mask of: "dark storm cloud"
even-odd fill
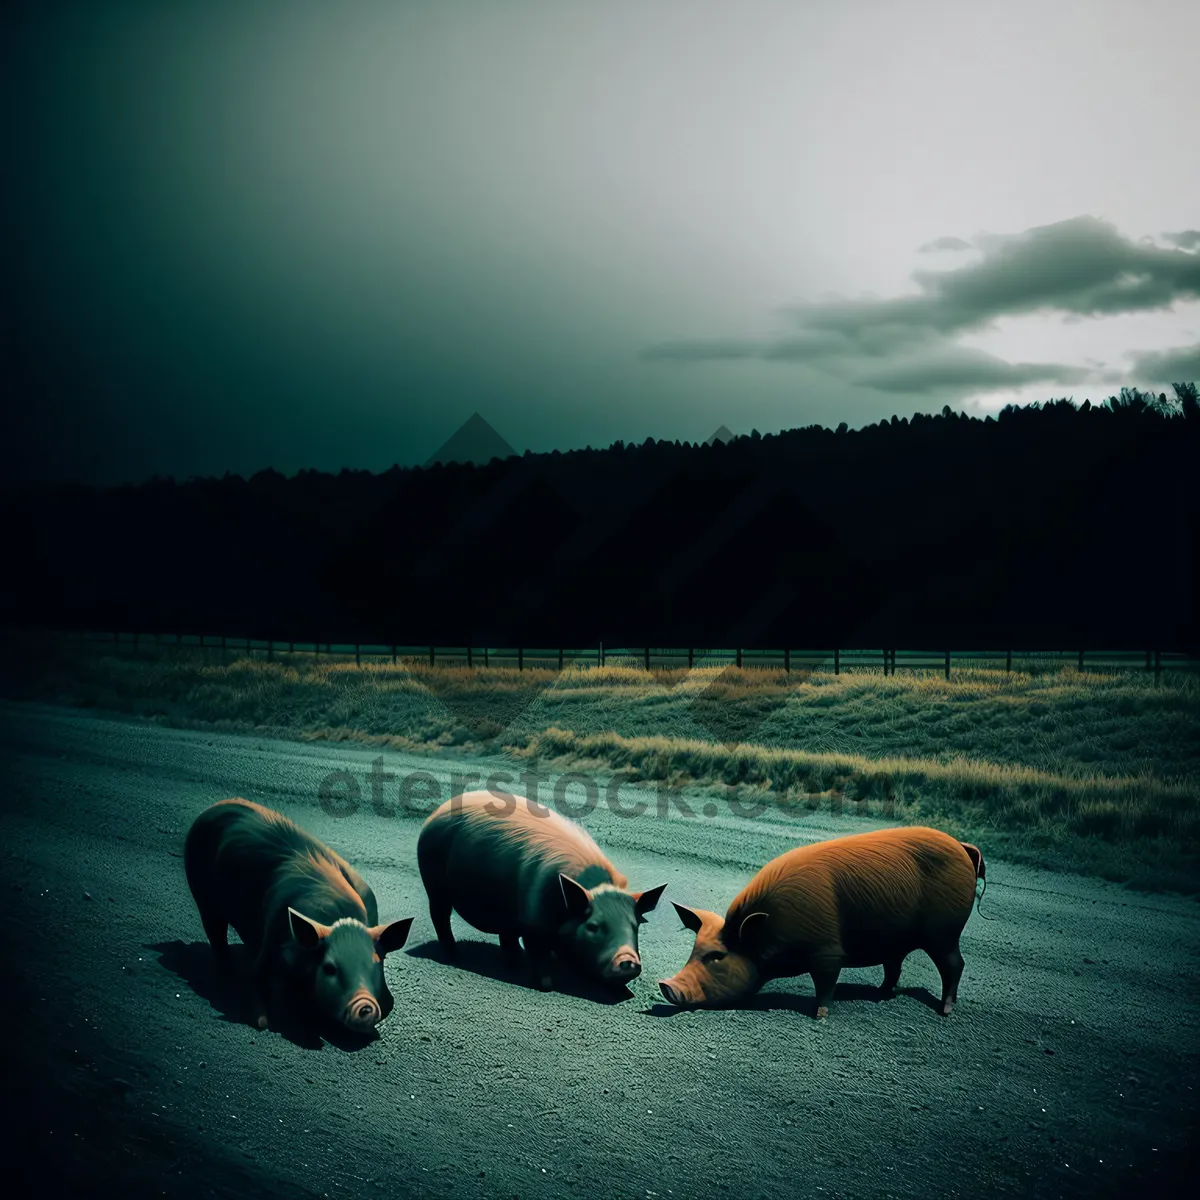
[[[1188,382],[1200,380],[1200,342],[1188,346],[1178,347],[1157,351],[1130,351],[1135,376],[1155,383],[1172,382]]]
[[[972,391],[1015,388],[1039,382],[1071,384],[1083,382],[1091,373],[1086,369],[1058,363],[1010,363],[981,350],[959,347],[950,347],[929,356],[863,375],[853,380],[855,384],[886,392],[925,395],[945,390]]]
[[[651,347],[646,357],[679,362],[738,359],[801,362],[880,390],[923,393],[943,389],[982,390],[1045,381],[1072,383],[1088,378],[1089,372],[1064,363],[1011,363],[956,345],[956,337],[987,329],[998,319],[1052,311],[1074,319],[1167,309],[1176,301],[1200,298],[1200,254],[1130,240],[1105,221],[1084,216],[1011,235],[980,235],[973,240],[983,260],[947,270],[912,272],[920,292],[891,299],[830,300],[793,306],[789,311],[800,331],[775,339],[678,342]],[[887,359],[887,365],[864,370],[863,359]],[[924,248],[947,248],[958,240],[944,237]],[[1172,236],[1179,246],[1192,236],[1187,233]]]
[[[1165,241],[1186,250],[1200,249],[1200,230],[1187,230],[1176,233],[1164,233],[1162,236]]]
[[[971,249],[971,244],[960,238],[953,236],[942,236],[919,247],[919,253],[927,253],[941,251],[965,251]]]

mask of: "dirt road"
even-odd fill
[[[67,709],[0,706],[0,852],[4,855],[6,1036],[12,1065],[9,1176],[31,1169],[41,1189],[172,1196],[676,1197],[1094,1195],[1150,1189],[1183,1169],[1197,1124],[1200,905],[1179,898],[1139,896],[1099,882],[1027,870],[990,858],[984,920],[973,913],[962,941],[966,967],[957,1010],[946,1020],[932,1010],[938,975],[920,954],[907,960],[897,999],[875,1000],[881,970],[844,972],[830,1020],[816,1024],[809,979],[774,982],[744,1011],[681,1013],[663,1003],[653,982],[679,967],[691,946],[667,899],[722,911],[756,867],[791,845],[865,827],[829,814],[737,818],[713,795],[679,796],[694,811],[619,817],[603,801],[584,822],[637,889],[667,882],[665,898],[641,932],[645,972],[622,1002],[603,1002],[578,984],[542,995],[502,962],[497,944],[455,921],[460,938],[477,938],[454,967],[438,960],[414,856],[420,818],[398,810],[401,789],[415,812],[449,796],[451,772],[504,770],[504,764],[386,754],[372,788],[373,751],[345,744],[280,742],[99,719]],[[254,1030],[244,1023],[245,995],[220,992],[178,857],[188,824],[207,803],[236,794],[280,808],[345,855],[375,888],[382,919],[416,915],[409,945],[386,964],[397,1008],[368,1045]],[[564,793],[573,806],[584,802],[585,784]],[[627,787],[617,797],[627,809],[639,795]]]

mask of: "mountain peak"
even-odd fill
[[[427,468],[439,463],[446,465],[453,463],[471,463],[477,465],[488,465],[494,458],[507,459],[517,453],[478,412],[474,412],[444,444],[422,465]]]
[[[727,444],[733,440],[735,435],[723,424],[706,440],[706,445],[712,445],[716,442]]]

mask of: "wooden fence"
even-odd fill
[[[898,669],[941,672],[950,680],[953,668],[1015,670],[1048,669],[1071,665],[1082,671],[1105,673],[1136,671],[1153,672],[1157,681],[1164,671],[1191,671],[1200,668],[1200,660],[1181,653],[1152,650],[961,650],[693,648],[605,648],[603,644],[583,649],[404,646],[397,644],[275,641],[223,635],[110,633],[85,632],[66,635],[90,642],[104,642],[130,648],[175,646],[238,652],[252,657],[302,654],[328,659],[401,663],[416,662],[473,667],[496,667],[562,670],[565,666],[632,666],[648,670],[722,666],[840,674],[844,671],[881,670],[884,675],[894,675]]]

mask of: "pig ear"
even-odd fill
[[[565,904],[569,913],[574,916],[581,916],[591,904],[591,895],[581,884],[560,872],[559,879]]]
[[[702,927],[703,922],[701,917],[694,911],[686,907],[675,902],[672,902],[675,909],[680,918],[683,925],[691,931],[698,933]]]
[[[744,918],[739,927],[738,934],[739,941],[747,948],[752,947],[757,939],[761,937],[769,914],[761,911],[756,911]]]
[[[306,949],[314,948],[322,939],[327,937],[331,931],[331,927],[314,921],[306,917],[290,906],[288,910],[292,935],[300,945]]]
[[[639,919],[644,919],[644,914],[654,909],[667,885],[665,884],[652,889],[634,894],[635,911]]]
[[[396,921],[386,926],[380,925],[369,930],[375,943],[376,950],[381,958],[390,952],[398,950],[405,945],[414,919],[412,917]]]

